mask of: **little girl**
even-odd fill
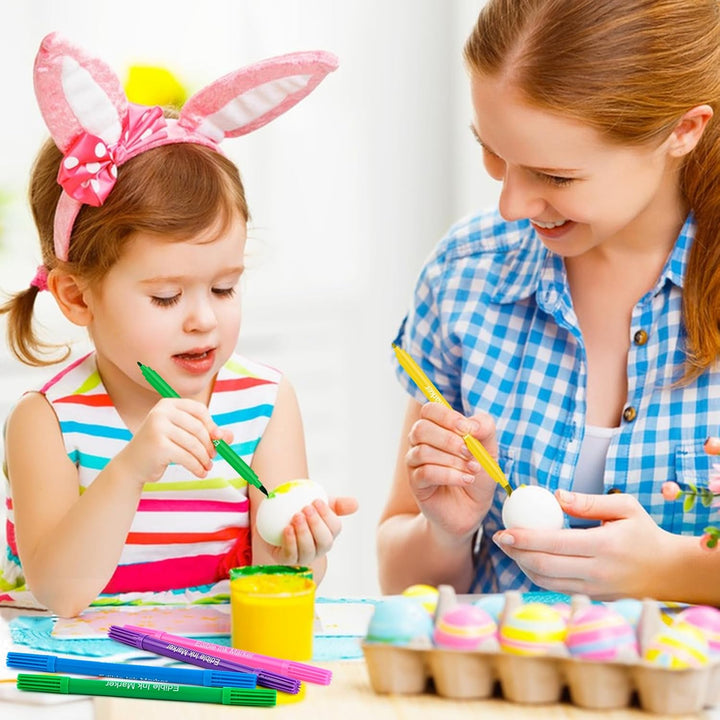
[[[29,286],[0,308],[8,316],[9,345],[19,360],[32,365],[51,364],[31,322],[37,292],[49,290],[66,318],[87,329],[95,350],[66,366],[38,391],[25,394],[9,415],[6,428],[8,562],[0,579],[0,599],[27,602],[30,597],[61,616],[77,615],[101,593],[116,594],[202,588],[226,579],[231,566],[278,563],[311,565],[319,582],[325,571],[325,556],[342,527],[339,517],[357,509],[352,497],[311,504],[293,517],[278,548],[268,545],[254,532],[254,516],[262,496],[217,456],[212,440],[224,439],[251,465],[266,488],[308,475],[301,418],[292,387],[277,370],[234,354],[240,326],[239,282],[243,272],[248,208],[238,170],[220,151],[220,140],[257,129],[304,98],[337,64],[327,52],[300,53],[268,60],[229,74],[192,96],[179,115],[129,103],[113,70],[53,33],[43,40],[35,64],[35,91],[52,138],[39,152],[31,177],[30,200],[41,243],[43,262]],[[141,375],[138,361],[155,369],[182,397],[162,400]]]

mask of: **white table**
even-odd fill
[[[456,720],[475,720],[479,717],[532,720],[659,720],[666,717],[675,720],[720,720],[720,706],[696,715],[658,716],[634,709],[605,712],[588,711],[565,704],[535,706],[517,705],[498,699],[455,702],[431,694],[407,696],[375,694],[370,687],[366,667],[362,660],[319,663],[333,671],[333,681],[329,687],[310,686],[306,697],[302,702],[254,711],[274,720],[335,720],[339,717],[349,720],[366,720],[369,716],[375,720],[434,720],[441,717]],[[12,683],[0,683],[0,718],[18,720],[124,720],[129,717],[148,718],[155,720],[218,720],[222,718],[239,718],[238,709],[208,704],[183,703],[104,697],[93,698],[25,693],[16,690]],[[4,666],[7,651],[34,652],[26,646],[13,646],[7,624],[16,615],[29,615],[31,611],[0,608],[0,680],[15,677],[16,672]],[[318,604],[318,614],[327,628],[322,605]],[[357,628],[357,619],[350,618]],[[364,614],[361,623],[368,617]]]

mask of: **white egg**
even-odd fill
[[[263,499],[258,509],[256,517],[256,526],[259,534],[268,543],[275,546],[281,546],[283,530],[290,522],[293,516],[316,499],[320,499],[327,502],[328,498],[326,492],[319,484],[307,479],[298,479],[283,483],[270,492],[269,497]]]
[[[502,520],[506,529],[514,528],[541,529],[561,529],[564,524],[564,514],[555,496],[548,490],[539,486],[527,486],[523,485],[512,492],[505,500],[502,511]]]

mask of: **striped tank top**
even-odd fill
[[[230,568],[252,563],[247,484],[220,456],[216,456],[206,478],[197,478],[180,465],[170,465],[159,481],[145,485],[116,570],[102,593],[160,591],[209,584],[227,578]],[[81,494],[132,437],[105,390],[97,370],[93,352],[67,366],[41,389],[56,411],[68,455],[77,467]],[[231,429],[233,435],[232,448],[249,464],[266,428],[275,404],[281,373],[269,367],[234,354],[218,373],[209,404],[210,415],[219,427]],[[7,490],[7,521],[8,561],[18,564],[16,580],[22,580],[14,531],[12,501],[9,484]]]

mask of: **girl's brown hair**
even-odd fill
[[[720,3],[716,0],[491,0],[484,6],[463,51],[471,72],[493,76],[503,75],[535,106],[590,125],[612,142],[635,144],[663,141],[687,110],[699,104],[709,104],[716,114],[709,123],[697,147],[685,158],[680,178],[681,189],[698,222],[683,289],[683,318],[686,334],[686,381],[696,377],[717,360],[720,351],[720,120],[717,116],[720,96]]]
[[[62,155],[51,139],[40,150],[31,174],[29,195],[32,212],[39,235],[43,263],[49,272],[56,269],[73,275],[89,284],[98,284],[119,258],[132,234],[139,232],[157,234],[172,240],[185,240],[211,228],[217,228],[220,234],[237,215],[247,222],[249,213],[242,182],[237,167],[223,155],[203,146],[187,143],[169,144],[142,153],[119,167],[116,185],[100,207],[82,206],[73,227],[67,263],[57,259],[54,253],[53,226],[55,211],[61,192],[57,176]],[[33,321],[33,311],[38,288],[30,287],[11,297],[0,309],[0,313],[8,316],[7,333],[10,350],[25,364],[40,366],[62,361],[69,353],[69,347],[61,357],[48,357],[59,347],[45,342],[37,334]]]

